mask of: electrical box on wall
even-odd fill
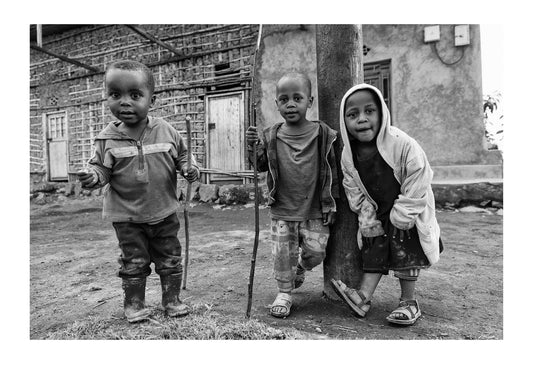
[[[435,42],[440,40],[440,26],[438,25],[434,25],[432,26],[426,26],[424,29],[424,42],[426,43]]]
[[[462,46],[469,45],[470,43],[469,29],[469,25],[459,25],[455,26],[455,46]]]

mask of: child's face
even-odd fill
[[[276,103],[281,116],[285,119],[288,125],[298,125],[306,121],[306,115],[307,109],[311,107],[313,101],[313,97],[311,97],[307,86],[304,81],[304,80],[296,78],[286,78],[279,81],[276,90]]]
[[[361,142],[370,142],[378,135],[381,125],[381,108],[374,98],[373,94],[368,90],[359,90],[349,96],[345,103],[344,119],[348,133],[354,139]]]
[[[146,120],[150,107],[154,104],[155,98],[148,85],[146,75],[141,71],[135,71],[116,69],[111,69],[106,75],[106,92],[108,105],[113,115],[129,127],[134,127],[140,124]]]

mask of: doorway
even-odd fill
[[[49,181],[64,181],[68,180],[68,144],[67,121],[66,112],[60,112],[56,113],[50,113],[45,115],[46,121],[46,140],[48,156],[48,163]]]
[[[227,172],[236,172],[243,171],[245,166],[244,113],[244,91],[210,95],[206,97],[207,107],[207,124],[208,160],[207,169],[216,170]],[[207,175],[207,183],[227,184],[234,183],[239,184],[244,183],[244,178],[229,175],[212,173]]]

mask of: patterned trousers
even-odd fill
[[[329,227],[323,225],[322,219],[314,219],[303,221],[289,221],[272,219],[271,226],[271,233],[272,249],[274,260],[274,275],[280,292],[291,292],[294,287],[294,283],[298,262],[306,270],[310,270],[321,263],[324,259],[326,254],[326,248],[329,236]]]

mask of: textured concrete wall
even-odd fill
[[[318,120],[317,82],[315,29],[314,25],[265,25],[263,29],[261,50],[259,55],[256,82],[261,89],[259,96],[257,118],[260,127],[268,126],[283,120],[276,108],[275,99],[275,85],[282,75],[288,72],[296,71],[307,74],[312,84],[312,95],[316,98],[312,108],[308,110],[307,118],[311,120]]]
[[[464,48],[464,55],[460,60],[462,49],[454,46],[454,25],[440,25],[440,40],[435,46],[441,58],[448,63],[459,60],[456,64],[448,65],[443,63],[428,44],[424,43],[424,25],[363,25],[363,43],[369,50],[363,61],[369,63],[390,60],[391,69],[392,124],[405,131],[419,142],[424,149],[435,171],[435,180],[501,178],[502,159],[499,151],[487,151],[483,124],[480,32],[479,25],[470,25],[470,45]],[[319,117],[316,84],[316,38],[314,25],[267,25],[264,30],[258,65],[257,84],[262,90],[259,94],[258,121],[260,126],[267,126],[281,120],[274,103],[275,84],[284,71],[295,70],[306,72],[312,80],[315,103],[309,114],[310,120]]]
[[[470,25],[470,45],[464,48],[464,57],[455,65],[447,65],[441,62],[429,44],[424,43],[424,25],[363,25],[363,42],[370,50],[364,59],[365,63],[391,59],[391,95],[393,103],[392,117],[394,125],[404,130],[418,141],[425,150],[432,165],[480,165],[501,164],[500,152],[487,151],[485,145],[482,106],[481,55],[480,46],[480,25]],[[448,63],[456,61],[461,57],[461,48],[454,47],[454,25],[440,25],[440,40],[435,46],[443,60]]]

